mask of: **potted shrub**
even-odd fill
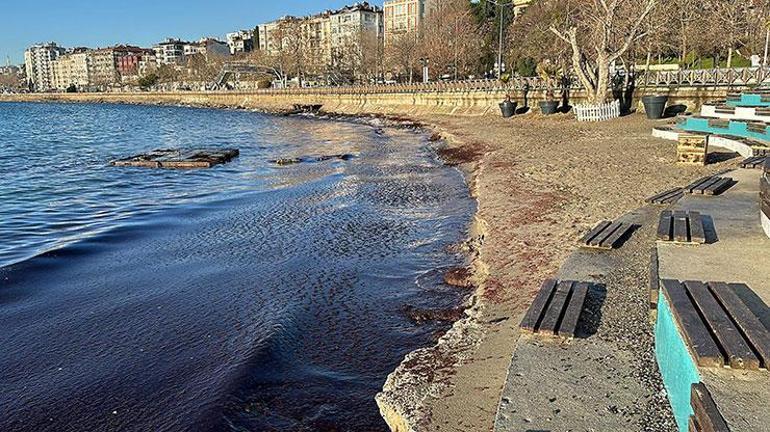
[[[510,95],[507,94],[504,101],[499,104],[503,118],[510,118],[516,113],[517,103],[512,101]]]
[[[646,114],[649,119],[661,119],[665,111],[668,96],[664,95],[650,95],[642,97],[642,102],[644,106]]]
[[[545,100],[538,103],[542,114],[547,115],[555,114],[558,108],[559,102],[555,97],[554,93],[556,85],[556,81],[557,69],[555,65],[548,60],[545,60],[538,65],[537,70],[538,74],[546,85]]]

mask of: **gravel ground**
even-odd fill
[[[576,247],[576,239],[601,219],[614,219],[641,206],[644,198],[671,187],[686,184],[696,178],[737,164],[736,159],[699,168],[677,166],[675,143],[651,137],[651,130],[656,123],[635,115],[604,123],[578,123],[567,116],[544,117],[531,115],[509,120],[493,117],[468,117],[425,115],[414,118],[432,126],[449,141],[450,148],[445,155],[468,171],[471,190],[479,202],[477,229],[483,242],[474,267],[480,280],[474,302],[467,314],[436,347],[415,353],[391,376],[378,400],[391,425],[400,430],[439,431],[491,431],[494,426],[494,420],[518,335],[516,329],[519,319],[545,278],[553,276]],[[618,338],[617,346],[623,351],[623,344],[635,349],[641,339],[649,340],[650,329],[636,331],[608,328],[602,337]],[[650,368],[652,363],[648,341],[636,355],[645,366],[635,373],[640,381],[655,374]],[[617,313],[620,320],[630,313],[634,322],[645,322],[646,309],[626,308],[622,302],[606,314]],[[662,418],[636,419],[640,430],[665,430],[666,415]],[[647,251],[643,251],[645,264],[624,277],[639,278],[647,269]],[[653,394],[659,390],[659,381],[647,383],[646,393]],[[655,412],[661,401],[651,401],[648,412]]]

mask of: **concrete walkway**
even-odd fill
[[[770,310],[767,306],[770,302],[770,240],[764,233],[761,226],[758,196],[761,170],[740,169],[724,175],[734,178],[739,183],[719,197],[710,197],[694,195],[684,197],[674,208],[700,212],[711,217],[711,244],[696,246],[678,246],[667,244],[658,244],[660,277],[664,279],[706,281],[716,281],[747,284],[752,290],[738,291],[738,295],[770,330]],[[770,374],[766,371],[743,371],[726,369],[718,370],[700,369],[699,373],[733,432],[770,431]]]
[[[671,431],[676,429],[655,361],[653,333],[648,317],[649,298],[648,277],[649,254],[655,238],[658,208],[646,207],[623,217],[624,221],[642,225],[621,249],[605,252],[579,250],[572,254],[556,276],[560,279],[595,282],[604,285],[590,293],[578,330],[579,337],[568,343],[549,342],[522,337],[516,345],[495,424],[495,432],[545,431],[622,431],[637,432],[643,430]]]

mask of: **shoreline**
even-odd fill
[[[637,115],[599,124],[578,123],[566,116],[545,117],[535,114],[507,120],[496,116],[474,117],[445,115],[441,110],[391,116],[394,128],[401,122],[443,138],[446,146],[438,150],[440,160],[461,170],[477,207],[463,248],[469,255],[475,289],[469,297],[464,315],[435,345],[411,352],[390,376],[376,399],[383,417],[394,432],[431,431],[492,431],[513,351],[518,341],[518,322],[543,280],[554,275],[576,247],[575,240],[599,220],[613,219],[638,208],[643,199],[663,190],[728,166],[725,162],[705,167],[679,167],[672,163],[676,154],[675,144],[650,136],[653,123]],[[327,119],[389,119],[388,114],[359,112],[361,107],[349,107]],[[268,114],[282,114],[274,107],[184,104],[165,104],[208,108],[249,109]]]
[[[467,228],[467,236],[457,246],[457,251],[468,258],[470,274],[462,276],[463,281],[473,288],[463,303],[456,307],[464,317],[453,322],[449,330],[433,345],[410,352],[388,376],[382,391],[376,395],[375,400],[385,421],[393,432],[415,431],[414,425],[424,422],[419,410],[423,399],[429,395],[423,391],[412,400],[414,407],[404,405],[402,386],[395,383],[411,375],[411,363],[435,359],[442,348],[451,348],[456,351],[456,345],[469,343],[467,332],[476,326],[473,322],[480,317],[477,307],[481,302],[484,282],[488,273],[487,267],[479,257],[484,238],[487,233],[486,222],[478,218],[478,207]],[[478,173],[478,154],[466,154],[463,150],[465,144],[455,136],[442,128],[416,120],[410,117],[375,113],[359,113],[355,114],[332,112],[313,114],[296,113],[289,109],[235,106],[203,103],[187,103],[108,101],[99,99],[91,101],[76,101],[57,99],[10,101],[0,98],[0,102],[33,103],[44,103],[151,106],[249,111],[267,115],[304,117],[311,120],[326,121],[344,121],[367,125],[374,128],[386,127],[412,130],[421,133],[431,142],[444,142],[439,146],[432,146],[437,158],[446,166],[456,168],[464,178],[470,198],[478,203],[477,181]],[[431,395],[442,390],[443,386],[421,381],[413,384],[415,389],[427,384],[432,387]],[[389,387],[396,391],[396,397],[391,397]]]

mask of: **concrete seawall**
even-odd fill
[[[499,113],[498,105],[506,96],[505,89],[476,91],[452,91],[373,93],[356,92],[342,93],[324,91],[276,92],[263,91],[245,92],[181,92],[165,93],[145,92],[117,93],[33,94],[0,95],[0,101],[117,103],[198,105],[218,107],[249,108],[270,111],[282,111],[291,109],[294,104],[322,104],[325,111],[343,114],[378,114],[401,115],[419,114],[482,115]],[[708,88],[684,87],[679,89],[657,88],[647,88],[639,90],[634,94],[636,105],[641,109],[639,99],[646,94],[669,94],[669,105],[684,105],[691,111],[699,109],[705,102],[726,98],[729,88]],[[582,103],[586,98],[583,91],[572,91],[570,104]],[[528,104],[534,108],[542,97],[542,92],[530,92]],[[523,107],[524,95],[520,92],[512,92],[511,97]]]

